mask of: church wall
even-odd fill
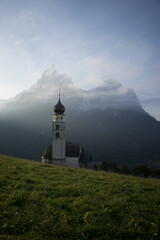
[[[51,160],[51,162],[52,164],[64,166],[73,167],[79,168],[79,159],[80,158],[76,157],[71,158],[73,157],[68,157],[64,160]]]
[[[52,143],[52,158],[57,159],[65,159],[65,139],[61,140],[63,139],[54,139]]]
[[[55,159],[65,159],[65,128],[64,115],[54,115],[53,119],[52,128],[52,158]],[[58,133],[58,137],[57,135]]]
[[[66,157],[66,162],[68,166],[73,167],[79,168],[79,158],[77,157]]]

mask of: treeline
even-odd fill
[[[125,164],[121,165],[123,166],[117,166],[119,165],[115,162],[109,161],[102,161],[101,165],[99,167],[96,165],[93,166],[93,169],[96,170],[102,170],[104,171],[117,173],[122,174],[138,176],[145,177],[145,178],[152,177],[160,178],[160,169],[152,169],[147,166],[142,164],[138,164],[133,167],[132,169],[130,168]]]

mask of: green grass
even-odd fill
[[[80,240],[91,239],[110,240],[115,239],[130,240],[134,239],[145,240],[160,239],[160,180],[156,179],[145,179],[141,178],[82,169],[68,168],[33,162],[0,155],[0,239],[9,240],[15,239],[16,240],[24,239],[33,240],[68,239]]]

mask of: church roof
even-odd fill
[[[91,153],[86,152],[82,147],[82,150],[79,161],[81,163],[90,163],[92,161],[92,157]]]
[[[78,143],[66,142],[66,157],[73,158],[79,158],[79,163],[90,163],[92,160],[92,155],[84,150],[84,148],[82,148],[80,143]],[[50,160],[52,159],[52,146],[51,143],[43,154],[43,157]]]
[[[60,95],[59,94],[59,99],[58,103],[54,106],[54,112],[57,114],[63,114],[65,112],[65,108],[63,104],[62,104],[60,99]]]
[[[86,152],[84,148],[82,148],[80,143],[78,143],[66,142],[66,157],[79,157],[79,163],[90,163],[92,160],[92,155],[90,153]]]
[[[78,143],[66,142],[66,157],[79,157],[80,156],[81,144]]]

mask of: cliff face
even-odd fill
[[[128,163],[131,165],[140,162],[147,164],[157,165],[160,164],[160,123],[143,110],[133,89],[125,89],[119,82],[112,80],[105,81],[102,85],[88,91],[83,90],[75,87],[73,83],[69,77],[65,75],[60,75],[53,67],[45,71],[45,72],[40,80],[28,90],[20,94],[9,101],[2,104],[0,111],[1,115],[0,120],[1,137],[0,142],[0,152],[22,157],[40,160],[43,152],[51,141],[51,129],[52,123],[53,107],[57,101],[58,97],[59,87],[61,87],[61,99],[66,108],[66,122],[67,140],[75,142],[80,142],[88,151],[92,152],[93,160],[100,161],[105,160],[112,161],[116,161],[120,163]]]

